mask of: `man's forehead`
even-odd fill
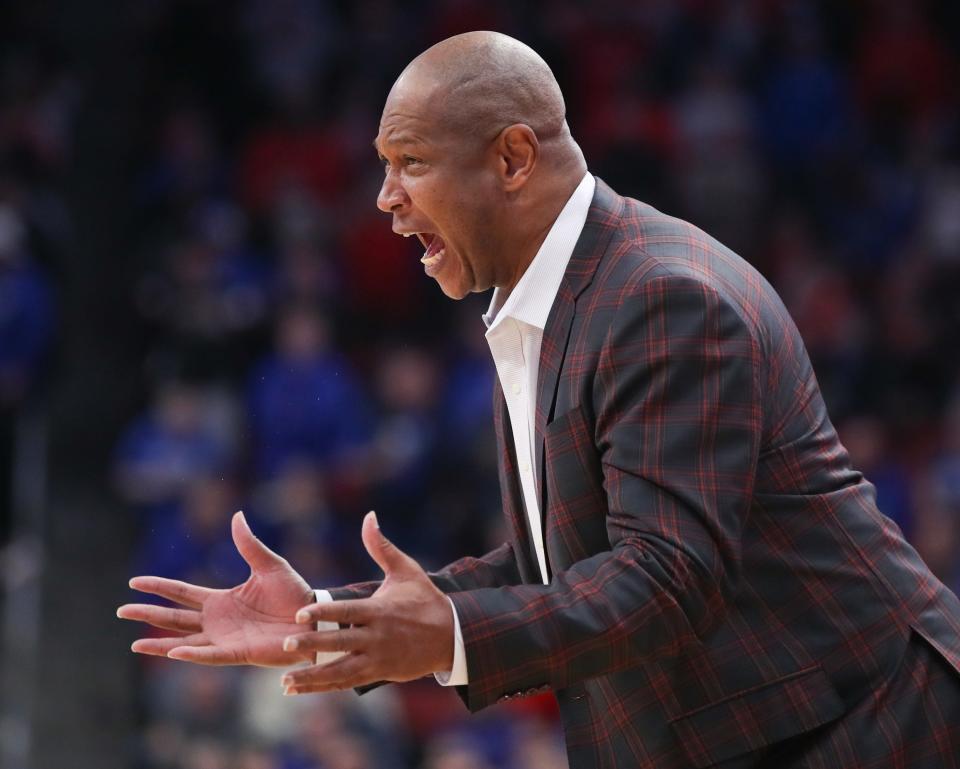
[[[385,132],[381,127],[381,131],[373,140],[373,147],[378,150],[388,147],[399,147],[413,145],[420,145],[424,143],[424,139],[416,134],[408,131],[389,131]]]
[[[395,116],[391,119],[382,120],[379,127],[379,131],[373,142],[374,146],[380,148],[388,146],[401,146],[425,143],[429,133],[427,124],[423,120],[410,119],[400,116]]]
[[[396,146],[414,144],[423,144],[436,139],[438,133],[437,116],[431,112],[428,106],[422,104],[414,104],[407,100],[402,102],[388,100],[381,117],[378,134],[374,141],[375,146]]]

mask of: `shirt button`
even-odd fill
[[[512,387],[512,391],[515,395],[520,393],[522,388],[520,384],[514,384]]]

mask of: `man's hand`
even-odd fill
[[[381,681],[405,681],[452,669],[454,634],[452,609],[444,594],[436,588],[420,566],[386,539],[379,529],[375,514],[371,512],[363,519],[362,538],[366,549],[383,571],[386,579],[370,598],[314,604],[303,608],[296,615],[297,622],[304,624],[331,620],[351,627],[345,629],[303,633],[289,637],[283,647],[292,652],[344,651],[348,653],[329,664],[312,666],[293,671],[282,677],[287,694],[296,694],[341,690]]]
[[[125,604],[116,613],[121,618],[146,622],[156,627],[175,632],[175,637],[138,639],[132,646],[132,651],[209,665],[231,665],[288,666],[315,658],[313,654],[301,651],[284,651],[282,641],[292,633],[302,631],[303,627],[294,624],[293,617],[299,608],[314,601],[314,593],[300,575],[282,558],[268,548],[252,534],[242,513],[238,512],[232,519],[232,535],[238,551],[251,568],[251,575],[244,583],[228,590],[217,590],[159,577],[135,577],[129,582],[132,588],[168,599],[185,608],[169,608],[143,604]]]

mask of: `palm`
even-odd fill
[[[251,567],[251,575],[246,582],[228,590],[216,590],[158,577],[138,577],[131,580],[131,587],[161,596],[181,605],[175,608],[161,607],[143,604],[129,604],[120,608],[118,615],[124,618],[142,621],[179,634],[173,637],[139,639],[133,646],[134,651],[213,665],[246,664],[265,666],[286,666],[312,658],[308,655],[282,651],[283,639],[302,630],[293,617],[298,609],[314,601],[313,593],[305,581],[285,561],[254,538],[241,515],[236,515],[233,522],[234,540],[241,554]]]
[[[202,630],[212,644],[235,653],[237,664],[248,664],[268,666],[284,666],[298,660],[292,654],[282,651],[283,640],[288,636],[302,631],[302,626],[296,624],[293,618],[298,609],[313,601],[313,594],[309,587],[295,571],[290,569],[285,573],[252,574],[246,582],[230,590],[214,592],[204,603],[201,612]]]

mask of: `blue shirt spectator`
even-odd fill
[[[53,317],[50,288],[43,273],[30,259],[23,247],[25,229],[18,214],[11,208],[2,205],[0,209],[0,407],[13,407],[25,397],[33,383],[48,349],[52,333]]]
[[[346,458],[351,451],[362,447],[370,435],[370,411],[348,360],[331,347],[326,320],[313,307],[297,306],[286,310],[281,317],[277,330],[276,350],[254,367],[249,390],[249,418],[252,429],[256,471],[263,478],[272,477],[291,460],[310,460],[329,467]]]

